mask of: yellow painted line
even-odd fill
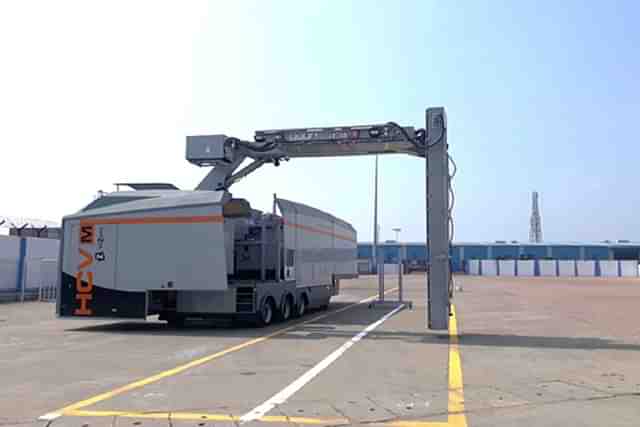
[[[459,348],[459,341],[457,320],[455,306],[451,306],[452,313],[449,324],[449,347],[448,370],[448,422],[435,422],[415,421],[409,420],[388,422],[386,425],[397,427],[468,427],[465,413],[462,370],[460,353]]]
[[[463,380],[460,354],[457,322],[455,306],[451,305],[452,315],[450,319],[449,332],[449,376],[448,381],[449,385],[448,400],[448,425],[451,427],[467,427],[467,423],[464,404]]]
[[[168,372],[173,372],[161,378],[173,375],[191,367],[196,363],[204,359],[208,361],[221,356],[286,332],[294,328],[346,310],[374,299],[373,296],[359,302],[303,322],[291,326],[206,357],[114,390],[74,404],[57,411],[60,415],[94,417],[112,417],[116,416],[130,418],[157,419],[170,420],[199,420],[239,422],[240,417],[226,414],[193,413],[189,412],[140,412],[118,411],[95,411],[81,410],[80,408],[114,396],[125,391],[142,386],[159,379],[149,380]],[[450,319],[449,335],[448,422],[435,422],[416,420],[399,420],[375,424],[396,427],[468,427],[464,405],[463,380],[459,344],[458,328],[455,308],[452,304],[452,315]],[[344,418],[320,418],[276,416],[262,416],[259,421],[269,423],[280,423],[289,422],[306,425],[330,425],[351,424],[351,420]],[[123,391],[117,391],[146,381],[146,383]],[[385,295],[398,289],[394,288],[385,292]]]
[[[64,414],[68,416],[97,417],[111,417],[138,418],[145,419],[180,420],[222,421],[233,422],[239,422],[240,417],[226,414],[195,413],[187,412],[141,412],[119,411],[101,411],[79,410],[74,410]],[[289,422],[297,424],[319,425],[338,424],[347,424],[351,422],[346,418],[321,418],[277,416],[263,416],[259,421],[270,423],[284,423]]]
[[[326,313],[306,321],[296,323],[290,326],[226,349],[216,353],[197,359],[185,364],[128,384],[109,391],[72,404],[52,412],[46,414],[40,417],[41,420],[52,420],[68,413],[114,397],[118,395],[147,385],[168,377],[174,376],[187,370],[201,365],[226,355],[243,349],[283,334],[305,324],[311,323],[341,312],[373,300],[376,296],[374,295],[340,309]],[[385,294],[396,291],[398,288],[393,288],[385,292]]]
[[[75,410],[64,414],[67,416],[90,417],[114,417],[167,420],[191,420],[210,421],[231,422],[238,423],[241,417],[225,414],[198,413],[188,412],[144,412],[122,411],[105,411]],[[352,421],[347,418],[317,417],[277,416],[264,416],[256,421],[271,423],[289,423],[309,425],[333,425],[352,424]],[[446,422],[406,421],[381,422],[380,425],[399,427],[446,427],[450,425]]]
[[[459,346],[458,327],[455,306],[451,306],[452,313],[449,324],[449,333],[448,400],[448,422],[430,422],[415,420],[402,420],[385,423],[386,426],[401,427],[468,427],[464,410],[463,380]]]
[[[402,421],[395,421],[384,423],[385,426],[400,427],[448,427],[451,425],[447,422],[433,422],[421,421],[406,420]]]
[[[315,418],[305,417],[273,416],[263,416],[258,420],[264,422],[282,422],[298,424],[325,425],[350,424],[350,421],[346,418]]]

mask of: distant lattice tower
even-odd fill
[[[539,209],[538,196],[538,192],[534,191],[532,194],[532,206],[530,222],[530,227],[529,238],[530,242],[534,243],[538,243],[542,242],[542,233],[541,218]]]

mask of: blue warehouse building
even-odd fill
[[[524,243],[503,241],[480,243],[453,243],[450,253],[453,272],[460,272],[465,271],[467,261],[477,259],[514,259],[545,260],[543,259],[561,260],[640,260],[640,243],[621,240],[594,243]],[[406,265],[425,266],[429,259],[429,253],[425,243],[415,242],[402,242],[389,241],[378,244],[385,264],[396,264],[401,260]],[[373,244],[369,242],[360,242],[358,246],[358,257],[361,262],[369,261],[369,265],[373,265]]]

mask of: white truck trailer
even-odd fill
[[[427,240],[430,256],[427,279],[427,326],[432,329],[447,329],[453,290],[449,259],[452,213],[446,114],[442,106],[426,109],[424,130],[389,122],[384,124],[314,128],[299,128],[256,131],[253,142],[220,134],[187,137],[186,157],[192,164],[213,168],[194,191],[181,191],[168,184],[135,185],[139,191],[110,193],[98,199],[78,213],[64,218],[57,311],[60,316],[79,316],[141,318],[156,313],[170,322],[181,323],[189,316],[206,317],[216,316],[251,317],[261,324],[270,323],[274,317],[288,318],[293,313],[302,314],[309,306],[326,307],[331,297],[339,291],[339,279],[357,276],[356,232],[349,224],[319,210],[280,199],[275,201],[281,213],[265,214],[251,209],[246,201],[233,199],[228,188],[265,164],[278,165],[294,158],[356,156],[378,154],[404,154],[426,159]],[[378,298],[383,299],[384,287],[380,276]],[[241,168],[248,159],[253,162]]]
[[[326,308],[331,297],[338,294],[340,279],[356,277],[356,232],[350,224],[320,210],[282,199],[274,199],[280,214],[266,214],[251,208],[247,201],[233,198],[228,191],[183,191],[171,189],[147,189],[138,191],[120,191],[104,195],[77,213],[64,218],[59,299],[57,309],[60,316],[80,316],[110,318],[144,318],[155,314],[171,323],[181,324],[187,318],[227,317],[252,319],[262,326],[277,318],[285,321],[292,316],[302,316],[308,308]]]

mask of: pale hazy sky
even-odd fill
[[[221,133],[250,139],[256,129],[387,122],[391,120],[422,128],[426,106],[444,105],[448,110],[450,147],[460,169],[456,181],[456,241],[510,239],[527,240],[531,189],[540,191],[544,237],[548,241],[622,239],[640,240],[637,215],[640,211],[637,128],[640,107],[640,34],[636,22],[640,9],[636,2],[532,2],[336,1],[231,1],[225,2],[165,1],[9,1],[0,3],[0,214],[57,220],[87,204],[98,190],[112,190],[117,181],[166,181],[191,190],[208,172],[184,161],[186,134]],[[247,198],[257,208],[270,209],[272,193],[327,210],[355,224],[361,240],[371,240],[373,158],[294,160],[279,167],[267,166],[232,188],[234,195]],[[382,198],[382,239],[393,238],[392,227],[402,227],[402,240],[424,241],[424,163],[415,157],[381,157]]]

